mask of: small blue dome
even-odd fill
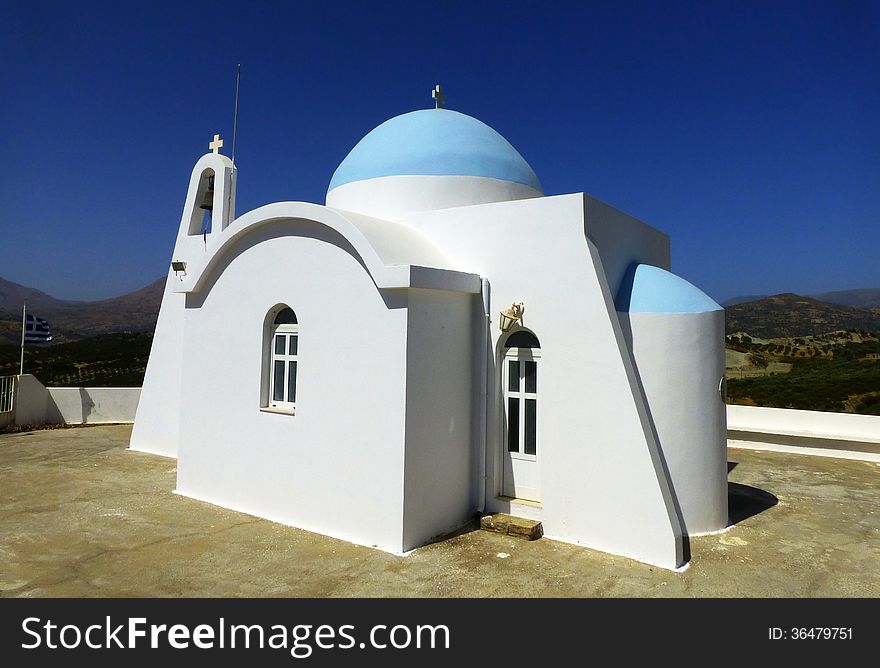
[[[622,282],[616,301],[617,312],[696,313],[723,310],[721,306],[699,289],[684,279],[666,270],[646,264],[633,264],[629,268]]]
[[[403,175],[487,177],[526,185],[543,194],[543,189],[534,171],[514,147],[495,130],[471,116],[445,109],[430,109],[415,111],[397,116],[379,125],[358,142],[334,173],[328,191],[344,184],[379,177]]]

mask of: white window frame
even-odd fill
[[[289,386],[290,362],[296,364],[294,373],[298,375],[299,369],[298,359],[299,335],[299,324],[281,324],[273,326],[269,340],[268,399],[268,408],[291,413],[295,412],[296,406],[295,395],[292,402],[288,396]],[[275,399],[275,388],[276,376],[275,372],[276,362],[283,362],[284,366],[282,400]],[[276,339],[279,335],[284,337],[284,353],[276,353]],[[297,350],[295,354],[290,354],[290,337],[297,337]],[[298,391],[297,382],[298,378],[294,380],[294,396]]]
[[[503,451],[513,458],[531,461],[537,461],[541,448],[539,440],[540,428],[540,404],[539,399],[542,374],[540,368],[541,348],[507,348],[505,352],[502,378],[503,398],[504,402],[502,414],[503,422]],[[525,449],[525,399],[535,400],[536,421],[535,428],[535,454],[526,454]],[[510,398],[516,399],[519,403],[518,428],[518,451],[509,451],[509,424],[508,407]],[[536,383],[535,392],[525,392],[524,362],[534,362],[536,366]],[[509,379],[510,361],[519,362],[520,377],[518,390],[510,390]]]

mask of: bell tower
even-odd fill
[[[221,232],[234,220],[235,200],[235,168],[231,160],[219,152],[225,142],[215,133],[213,141],[209,143],[210,153],[205,154],[196,164],[193,170],[181,224],[180,236],[202,236],[206,242],[209,234]]]
[[[201,260],[220,239],[224,230],[234,221],[236,170],[232,160],[219,152],[224,142],[215,134],[209,145],[210,151],[198,160],[192,172],[174,249],[172,255],[160,310],[130,442],[130,448],[167,456],[176,456],[179,440],[179,415],[167,406],[180,406],[180,369],[182,365],[182,347],[186,305],[185,295],[174,291],[190,266]]]

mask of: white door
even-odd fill
[[[505,354],[502,381],[504,389],[504,437],[502,450],[503,468],[502,495],[510,497],[540,502],[540,491],[538,426],[539,348],[509,348]]]

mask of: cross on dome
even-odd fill
[[[443,93],[441,85],[437,84],[434,88],[432,92],[432,97],[435,101],[435,108],[439,109],[443,107],[446,99],[445,94]]]
[[[224,144],[223,140],[221,139],[219,134],[215,134],[213,141],[209,143],[209,148],[212,150],[214,154],[219,154],[219,150]]]

